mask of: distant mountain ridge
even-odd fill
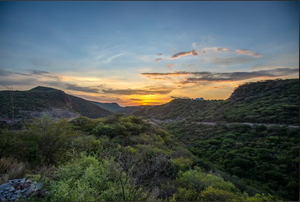
[[[97,118],[109,116],[113,113],[102,108],[91,103],[91,102],[81,98],[67,94],[64,91],[47,87],[39,86],[34,88],[27,91],[13,91],[14,109],[15,119],[22,118],[24,114],[28,115],[32,115],[33,113],[45,111],[52,111],[54,110],[75,115],[78,114],[92,118]],[[0,116],[5,117],[11,117],[11,103],[10,98],[9,91],[5,90],[6,91],[0,91]]]
[[[186,99],[175,99],[166,104],[150,107],[146,106],[133,112],[133,115],[162,120],[170,119],[175,120],[186,119],[192,121],[216,121],[239,122],[266,123],[271,123],[292,124],[299,125],[299,79],[278,79],[274,80],[270,80],[246,83],[237,87],[227,100],[207,100],[201,101]]]
[[[92,103],[102,108],[112,112],[117,112],[123,109],[124,108],[118,105],[120,104],[116,103],[104,103],[92,101],[89,101]]]

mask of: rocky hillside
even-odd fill
[[[163,120],[170,119],[186,119],[194,121],[217,121],[240,122],[265,123],[274,123],[299,124],[299,79],[288,79],[284,80],[278,79],[276,80],[270,80],[248,83],[241,85],[235,89],[229,99],[225,100],[206,100],[202,101],[186,99],[176,99],[166,104],[157,106],[145,107],[138,110],[133,113],[134,115]]]
[[[20,119],[26,117],[34,116],[34,114],[38,114],[43,111],[49,111],[55,113],[61,113],[61,116],[66,117],[73,117],[77,114],[93,118],[105,117],[111,115],[112,113],[93,104],[91,102],[78,97],[67,94],[63,91],[51,88],[38,86],[38,87],[32,89],[27,91],[13,91],[14,115],[15,119]],[[12,116],[11,108],[10,91],[0,91],[0,113],[2,118],[11,118]]]

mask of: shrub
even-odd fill
[[[57,177],[49,182],[49,186],[50,192],[48,196],[47,195],[47,200],[56,201],[118,201],[122,200],[122,196],[121,187],[115,177],[111,175],[110,170],[108,167],[109,161],[106,160],[102,161],[98,161],[95,157],[87,156],[81,153],[80,157],[70,164],[59,168]],[[127,186],[125,190],[127,192]]]

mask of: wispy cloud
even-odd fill
[[[115,59],[116,58],[120,56],[124,55],[124,53],[120,53],[118,54],[117,54],[108,58],[103,61],[105,63],[109,63]]]
[[[78,86],[75,84],[66,84],[66,89],[71,90],[84,92],[95,93],[99,93],[99,89],[88,87],[82,87]]]
[[[222,51],[229,52],[229,49],[227,48],[215,48],[216,51]]]
[[[35,70],[30,70],[31,72],[31,74],[38,75],[50,74],[51,73],[47,71]]]
[[[190,64],[187,66],[195,66],[195,64]]]
[[[158,58],[154,61],[158,62],[162,60],[162,58]]]
[[[198,54],[197,50],[191,50],[193,51],[185,52],[180,52],[175,54],[170,57],[170,59],[174,59],[184,56],[190,55],[197,56]]]
[[[13,74],[18,75],[29,76],[33,76],[30,74],[23,73],[11,71],[4,69],[0,69],[0,76],[4,76],[15,75]]]
[[[163,53],[158,53],[155,55],[159,56],[163,55]]]
[[[220,72],[222,73],[214,72],[192,72],[180,71],[176,72],[160,73],[142,73],[142,75],[146,76],[146,77],[154,79],[158,77],[161,78],[168,78],[164,76],[174,76],[172,77],[178,76],[176,77],[183,76],[191,76],[185,78],[178,83],[181,84],[186,84],[202,82],[216,82],[237,81],[244,80],[252,78],[257,78],[262,77],[273,78],[287,75],[299,72],[299,68],[292,69],[290,68],[277,68],[279,69],[266,70],[247,72]]]
[[[129,100],[138,101],[143,101],[143,99],[132,98]]]
[[[125,89],[103,89],[102,91],[107,94],[111,94],[126,95],[135,95],[133,94],[140,95],[145,95],[162,94],[167,94],[171,92],[172,92],[173,88],[163,87],[155,87],[147,86],[149,87],[145,87],[145,89],[129,89],[131,88]]]
[[[168,68],[172,69],[174,65],[175,64],[171,64],[167,65]]]
[[[213,87],[208,87],[212,89],[225,88],[227,86],[217,86]]]
[[[238,54],[242,54],[254,57],[256,58],[261,57],[263,56],[259,54],[259,53],[251,51],[252,50],[244,49],[237,49],[239,50],[235,50]]]

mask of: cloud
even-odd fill
[[[261,57],[263,56],[259,54],[260,53],[249,51],[251,50],[245,49],[239,49],[234,51],[238,52],[236,53],[238,54],[242,54],[254,57],[256,58]]]
[[[143,101],[143,99],[130,98],[132,99],[129,100],[138,101]]]
[[[142,75],[147,77],[158,76],[180,76],[187,75],[191,74],[191,72],[181,71],[175,71],[177,72],[162,73],[139,73]]]
[[[155,55],[159,56],[163,55],[163,53],[158,53]]]
[[[158,58],[154,61],[158,62],[162,60],[162,58]]]
[[[247,80],[245,79],[257,78],[261,77],[274,78],[291,74],[299,72],[299,69],[281,68],[278,69],[268,70],[255,71],[251,72],[240,72],[220,73],[213,73],[203,74],[202,76],[194,78],[186,78],[185,81],[179,83],[182,84],[194,83],[203,82],[219,82],[234,81]]]
[[[15,72],[3,69],[0,69],[0,76],[7,76],[16,74],[19,75],[28,76],[32,76],[32,75],[24,73]]]
[[[67,88],[66,86],[66,89],[71,90],[84,92],[95,93],[99,93],[99,90],[95,88],[87,87],[82,87],[78,86],[75,84],[66,84]]]
[[[104,63],[108,63],[115,59],[116,58],[120,56],[124,55],[124,53],[120,53],[118,54],[117,54],[108,58],[103,61]]]
[[[217,86],[215,87],[210,87],[208,88],[214,89],[223,88],[227,86]]]
[[[190,55],[197,56],[198,54],[197,50],[191,50],[193,51],[185,52],[180,52],[175,54],[170,57],[170,59],[175,59],[179,57]]]
[[[230,57],[226,58],[214,58],[211,62],[215,64],[225,65],[230,66],[228,65],[240,64],[252,62],[257,60],[256,58],[242,57]]]
[[[202,50],[201,53],[204,54],[206,53],[206,50]]]
[[[161,78],[169,78],[166,76],[189,76],[180,81],[178,84],[186,84],[202,82],[216,82],[237,81],[244,80],[254,78],[264,77],[273,78],[287,75],[299,72],[299,68],[292,69],[290,68],[277,68],[277,69],[246,72],[220,72],[222,73],[214,72],[189,72],[183,71],[164,73],[143,73],[141,74],[149,78],[154,79],[158,77]]]
[[[35,85],[37,84],[37,80],[33,79],[35,78],[25,79],[19,79],[9,78],[5,78],[0,80],[0,85],[17,85],[15,86],[20,85]]]
[[[171,98],[176,99],[192,99],[190,97],[180,96],[176,97],[178,96],[170,96]]]
[[[187,65],[190,66],[195,66],[195,64],[189,64],[191,65]]]
[[[216,51],[224,51],[229,52],[229,49],[227,48],[215,48]]]
[[[172,69],[174,65],[175,64],[170,64],[166,66],[168,67],[166,68],[168,68]]]
[[[36,75],[40,75],[49,74],[51,73],[47,71],[35,70],[30,70],[32,74]]]
[[[145,95],[162,94],[167,94],[171,92],[173,90],[171,89],[146,89],[148,90],[142,89],[132,89],[128,88],[130,89],[113,89],[101,90],[105,93],[112,94],[127,95],[131,95],[135,94],[140,95]]]

